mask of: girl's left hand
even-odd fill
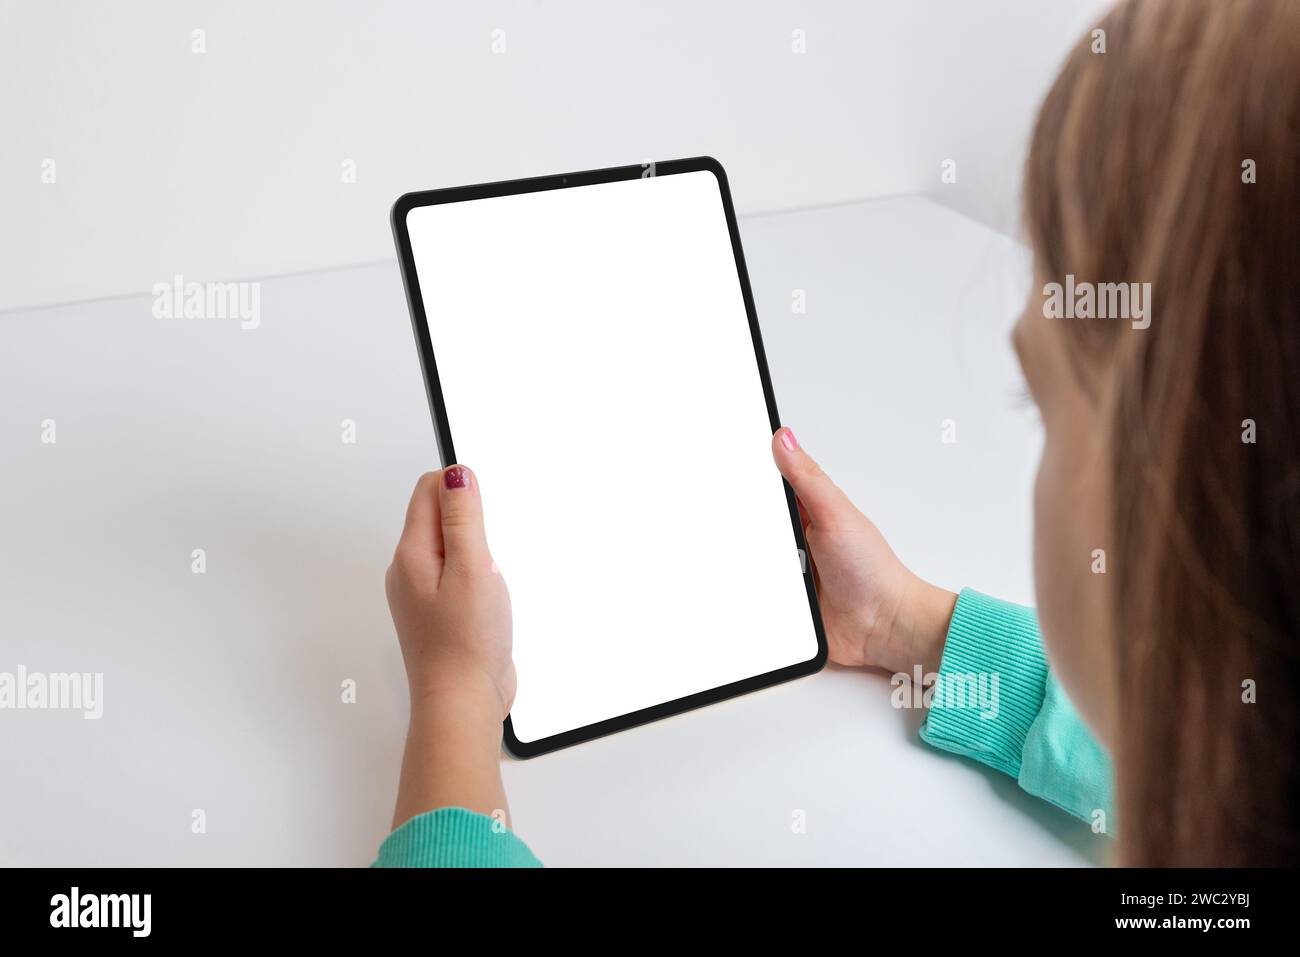
[[[462,807],[510,822],[500,773],[502,725],[515,697],[516,676],[512,658],[512,627],[509,595],[487,547],[478,483],[469,468],[457,465],[421,476],[410,501],[405,526],[386,577],[388,601],[403,654],[410,690],[411,714],[394,818],[394,829],[422,812],[444,807]]]
[[[388,600],[405,661],[413,709],[434,696],[473,689],[492,698],[498,722],[505,719],[517,688],[512,655],[512,620],[508,590],[493,561],[486,542],[482,507],[477,480],[467,467],[456,465],[420,477],[408,507],[405,525],[385,580]]]

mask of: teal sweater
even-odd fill
[[[1048,669],[1034,611],[965,589],[960,593],[950,625],[940,670],[921,737],[933,747],[969,757],[1016,778],[1021,788],[1089,822],[1098,833],[1111,831],[1111,770],[1107,756],[1092,738]],[[520,839],[491,818],[460,808],[442,808],[417,816],[392,832],[380,847],[375,867],[538,867],[540,862]]]

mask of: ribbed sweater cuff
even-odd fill
[[[1019,777],[1026,738],[1043,704],[1048,668],[1041,642],[1036,615],[1034,610],[992,598],[970,589],[961,590],[949,628],[939,674],[927,719],[921,730],[921,738],[936,748],[970,757],[1014,777]]]
[[[523,841],[490,817],[462,808],[441,808],[411,818],[391,833],[380,846],[374,867],[388,868],[397,867],[506,867],[511,868],[540,867],[541,863]]]

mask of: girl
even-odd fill
[[[1001,697],[995,720],[958,708],[931,707],[924,740],[1015,775],[1024,788],[1094,823],[1109,821],[1120,863],[1142,865],[1293,864],[1300,860],[1297,631],[1300,623],[1300,250],[1300,5],[1286,0],[1127,0],[1077,44],[1041,108],[1027,162],[1023,205],[1038,281],[1013,338],[1046,438],[1035,490],[1035,569],[1039,614],[969,591],[955,595],[917,579],[784,427],[773,438],[773,457],[800,501],[833,661],[899,673],[998,674]],[[379,850],[379,865],[537,864],[525,845],[508,830],[499,763],[501,724],[515,693],[508,595],[487,551],[477,484],[469,468],[457,465],[419,480],[388,578],[388,594],[411,685],[411,722],[392,833]],[[1149,290],[1136,314],[1087,319],[1103,309],[1058,309],[1063,288],[1125,306],[1115,283]],[[1091,571],[1096,548],[1108,555],[1108,574]]]

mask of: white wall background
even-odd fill
[[[247,278],[390,259],[387,207],[402,191],[699,154],[713,154],[727,166],[741,214],[920,191],[1002,230],[1014,229],[1016,184],[1031,116],[1065,50],[1104,6],[1097,0],[892,0],[888,2],[767,2],[682,0],[462,2],[252,2],[39,3],[0,1],[0,309],[140,293],[178,272],[199,281]],[[958,183],[940,186],[940,163],[948,157],[958,162]],[[194,29],[206,30],[206,54],[190,52]],[[341,163],[356,161],[357,182],[341,183]],[[792,53],[793,30],[805,30],[806,54]],[[56,182],[42,183],[43,161],[54,160]],[[505,53],[493,53],[493,30],[504,30]]]

